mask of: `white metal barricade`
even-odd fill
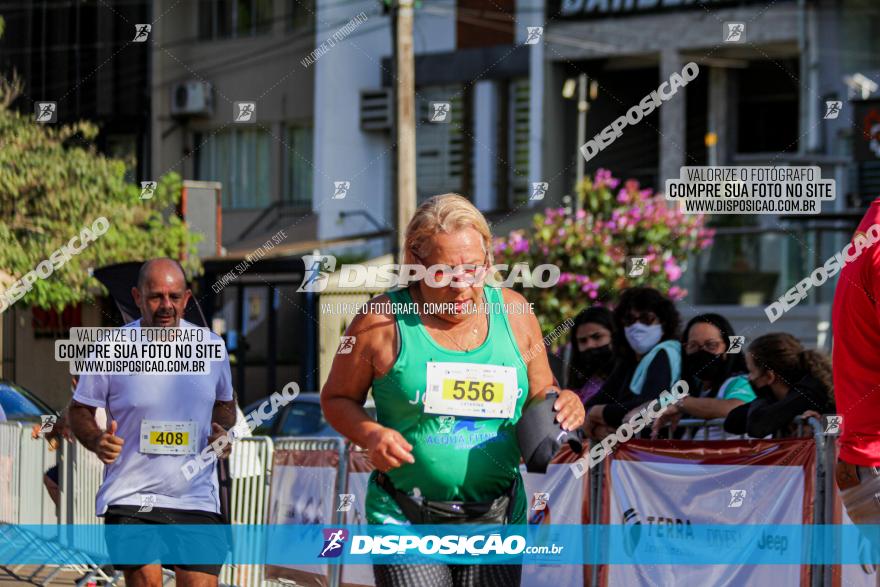
[[[44,488],[43,481],[44,472],[56,463],[56,453],[48,450],[48,445],[41,439],[31,439],[31,428],[16,422],[0,422],[0,523],[27,524],[49,524],[58,522],[55,507]]]
[[[19,524],[19,479],[21,471],[19,465],[19,457],[22,425],[20,423],[0,422],[0,523],[9,524]]]
[[[8,524],[29,525],[50,525],[59,523],[59,509],[52,501],[44,485],[44,475],[47,470],[59,463],[66,447],[60,448],[58,452],[49,450],[48,444],[42,438],[32,439],[30,426],[19,423],[2,422],[0,426],[0,522]],[[6,544],[16,544],[19,550],[42,552],[47,558],[63,561],[65,554],[63,547],[56,541],[39,540],[18,528],[10,526],[3,530],[11,540]],[[48,584],[61,569],[61,565],[40,565],[26,580],[35,583],[47,567],[54,567],[55,571],[39,580],[39,584]],[[8,569],[17,575],[24,564]],[[91,567],[77,564],[76,569],[85,572]],[[63,482],[63,473],[59,473],[59,487]],[[14,556],[9,551],[6,556]]]
[[[104,473],[104,465],[96,455],[78,443],[65,443],[65,449],[62,458],[61,474],[62,496],[60,503],[62,518],[67,524],[94,524],[99,522],[95,509],[95,497],[102,481]]]
[[[236,441],[229,460],[231,483],[229,512],[230,524],[264,525],[268,514],[269,492],[274,449],[272,439],[267,437],[249,437]],[[264,565],[226,564],[222,569],[220,581],[224,584],[240,587],[260,587],[263,583]],[[256,557],[260,553],[250,553]]]

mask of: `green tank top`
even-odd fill
[[[481,345],[469,351],[450,350],[439,345],[426,330],[418,314],[399,314],[395,316],[401,345],[394,366],[382,377],[374,381],[372,389],[379,424],[398,431],[413,447],[414,464],[406,464],[389,472],[389,477],[397,489],[413,494],[417,490],[426,499],[446,501],[458,500],[477,502],[490,501],[505,493],[519,474],[520,453],[514,429],[529,393],[527,370],[506,315],[502,307],[504,303],[501,289],[484,286],[484,297],[490,309],[488,335]],[[424,413],[423,393],[426,388],[428,362],[470,363],[511,367],[515,369],[519,391],[512,418],[476,418]],[[366,504],[368,524],[406,523],[395,502],[370,477]],[[391,302],[411,305],[412,299],[407,289],[388,292]],[[520,491],[513,523],[519,523],[525,516],[525,494]]]

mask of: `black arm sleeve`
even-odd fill
[[[789,424],[794,418],[811,409],[815,409],[816,403],[808,394],[797,388],[791,388],[785,397],[780,401],[771,403],[765,402],[758,404],[754,402],[748,405],[752,406],[748,413],[747,432],[749,436],[756,438],[762,438],[773,433]]]
[[[628,412],[634,408],[657,398],[663,390],[668,390],[671,377],[671,367],[666,351],[658,352],[648,367],[644,383],[642,387],[641,394],[637,395],[632,394],[627,400],[607,404],[603,412],[603,418],[608,425],[614,427],[619,426]]]
[[[603,385],[599,392],[589,399],[585,406],[588,409],[595,405],[602,405],[616,402],[619,397],[623,394],[625,384],[629,379],[629,370],[623,367],[615,369]]]
[[[756,399],[749,403],[743,404],[731,410],[725,419],[723,427],[726,432],[739,435],[746,434],[747,430],[748,414],[751,405],[756,402],[766,402],[761,399]]]

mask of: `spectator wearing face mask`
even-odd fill
[[[730,433],[739,434],[747,433],[751,437],[761,438],[777,432],[784,436],[792,436],[790,427],[795,417],[812,411],[817,414],[834,413],[832,372],[830,361],[820,352],[805,349],[795,337],[786,333],[771,333],[757,338],[750,344],[746,356],[750,383],[758,398],[750,403],[731,410],[725,421],[724,429]]]
[[[682,337],[685,353],[682,358],[682,378],[688,382],[691,393],[677,405],[669,406],[665,412],[653,422],[653,437],[657,436],[660,429],[668,424],[675,425],[682,416],[707,420],[726,417],[731,410],[754,400],[756,396],[748,381],[742,349],[738,353],[730,352],[731,338],[735,336],[733,328],[724,317],[713,313],[697,315],[688,322]],[[701,428],[691,437],[695,440],[716,440],[724,438],[723,430],[718,425],[706,428]]]
[[[569,347],[570,358],[567,362],[566,376],[564,387],[575,391],[584,404],[598,393],[613,370],[615,359],[612,347],[612,339],[614,328],[612,312],[604,307],[591,307],[581,312],[575,319],[571,332]]]
[[[681,367],[681,345],[678,339],[680,316],[672,301],[653,288],[635,287],[623,291],[613,314],[615,329],[613,343],[618,364],[599,393],[588,402],[588,412],[585,425],[585,432],[595,438],[601,438],[621,424],[630,410],[658,398],[661,392],[669,389],[680,379]]]

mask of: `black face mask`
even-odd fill
[[[748,381],[755,393],[757,398],[774,401],[776,398],[770,385],[766,385],[762,386],[758,386],[753,379],[748,379]]]
[[[613,353],[611,349],[611,344],[589,349],[580,353],[578,368],[585,376],[591,375],[598,371],[607,371],[610,366],[613,359]]]
[[[690,354],[685,354],[683,362],[683,374],[686,379],[690,379],[695,378],[704,381],[716,381],[724,375],[727,361],[720,355],[716,355],[702,349]]]

